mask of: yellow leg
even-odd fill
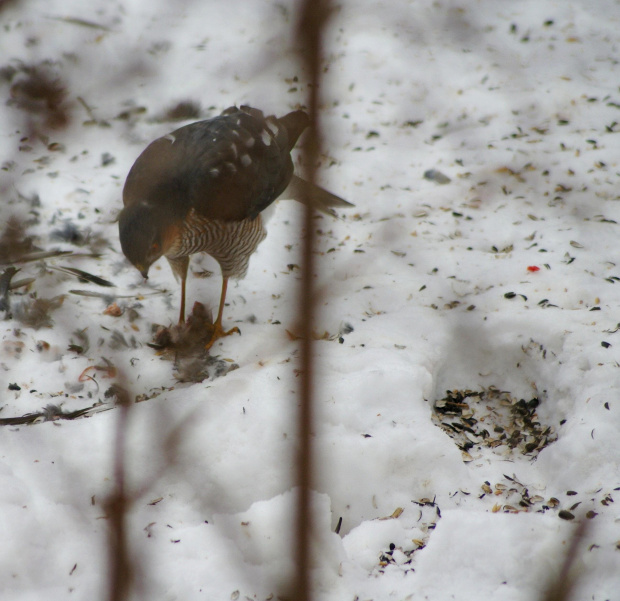
[[[222,285],[219,308],[217,317],[214,323],[214,330],[213,335],[210,341],[205,347],[207,350],[211,348],[215,341],[221,337],[228,336],[234,333],[240,333],[240,329],[236,326],[226,332],[222,326],[222,321],[226,295],[228,282],[228,277],[223,277]]]
[[[181,281],[181,303],[179,317],[179,324],[184,324],[185,319],[186,284],[189,262],[189,256],[183,256],[174,258],[166,257],[176,278]]]
[[[222,329],[222,324],[223,312],[225,304],[225,299],[227,291],[228,279],[227,277],[223,277],[222,282],[222,286],[219,305],[218,314],[215,323],[216,327],[219,327],[219,329]]]
[[[181,300],[180,307],[179,322],[179,326],[185,322],[185,313],[186,291],[186,273],[182,276],[181,283]]]

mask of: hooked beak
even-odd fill
[[[145,280],[148,279],[148,273],[149,267],[144,267],[143,265],[139,264],[137,265],[135,265],[135,266],[141,274]]]

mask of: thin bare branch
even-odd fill
[[[117,386],[118,420],[114,445],[114,475],[115,489],[106,502],[106,511],[109,521],[109,543],[108,547],[109,585],[108,601],[123,601],[128,598],[128,594],[131,588],[133,569],[127,538],[127,515],[130,504],[126,491],[126,472],[125,468],[126,438],[131,401],[128,392],[123,388]]]
[[[313,249],[314,245],[313,210],[310,203],[306,203],[304,219],[303,262],[299,314],[302,321],[300,405],[298,419],[299,445],[298,466],[298,501],[296,521],[296,573],[293,597],[300,601],[311,601],[311,589],[309,576],[311,535],[313,526],[310,499],[313,480],[312,447],[311,431],[313,420],[314,367],[313,352],[313,326],[316,303],[316,294],[314,287],[315,266]],[[322,33],[329,13],[328,0],[307,0],[302,3],[298,29],[302,45],[301,59],[305,66],[310,80],[308,103],[311,124],[304,148],[307,181],[314,183],[316,179],[316,165],[321,143],[320,138],[318,112],[318,94],[321,71],[320,67],[321,61]]]
[[[584,540],[589,524],[584,519],[577,526],[571,538],[560,573],[557,578],[550,584],[541,600],[544,601],[567,601],[570,599],[576,583],[576,578],[571,572],[572,567],[579,554],[579,550]]]

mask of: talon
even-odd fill
[[[209,350],[218,339],[224,337],[237,333],[241,335],[240,329],[236,326],[227,331],[222,328],[221,324],[216,322],[214,325],[214,330],[210,341],[205,345],[205,350]]]

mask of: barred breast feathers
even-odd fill
[[[166,256],[172,259],[201,252],[205,252],[214,258],[219,263],[223,277],[243,278],[247,272],[250,257],[267,235],[260,215],[251,220],[247,219],[239,221],[222,221],[203,218],[192,209],[183,224],[181,234],[174,245],[168,252]]]

